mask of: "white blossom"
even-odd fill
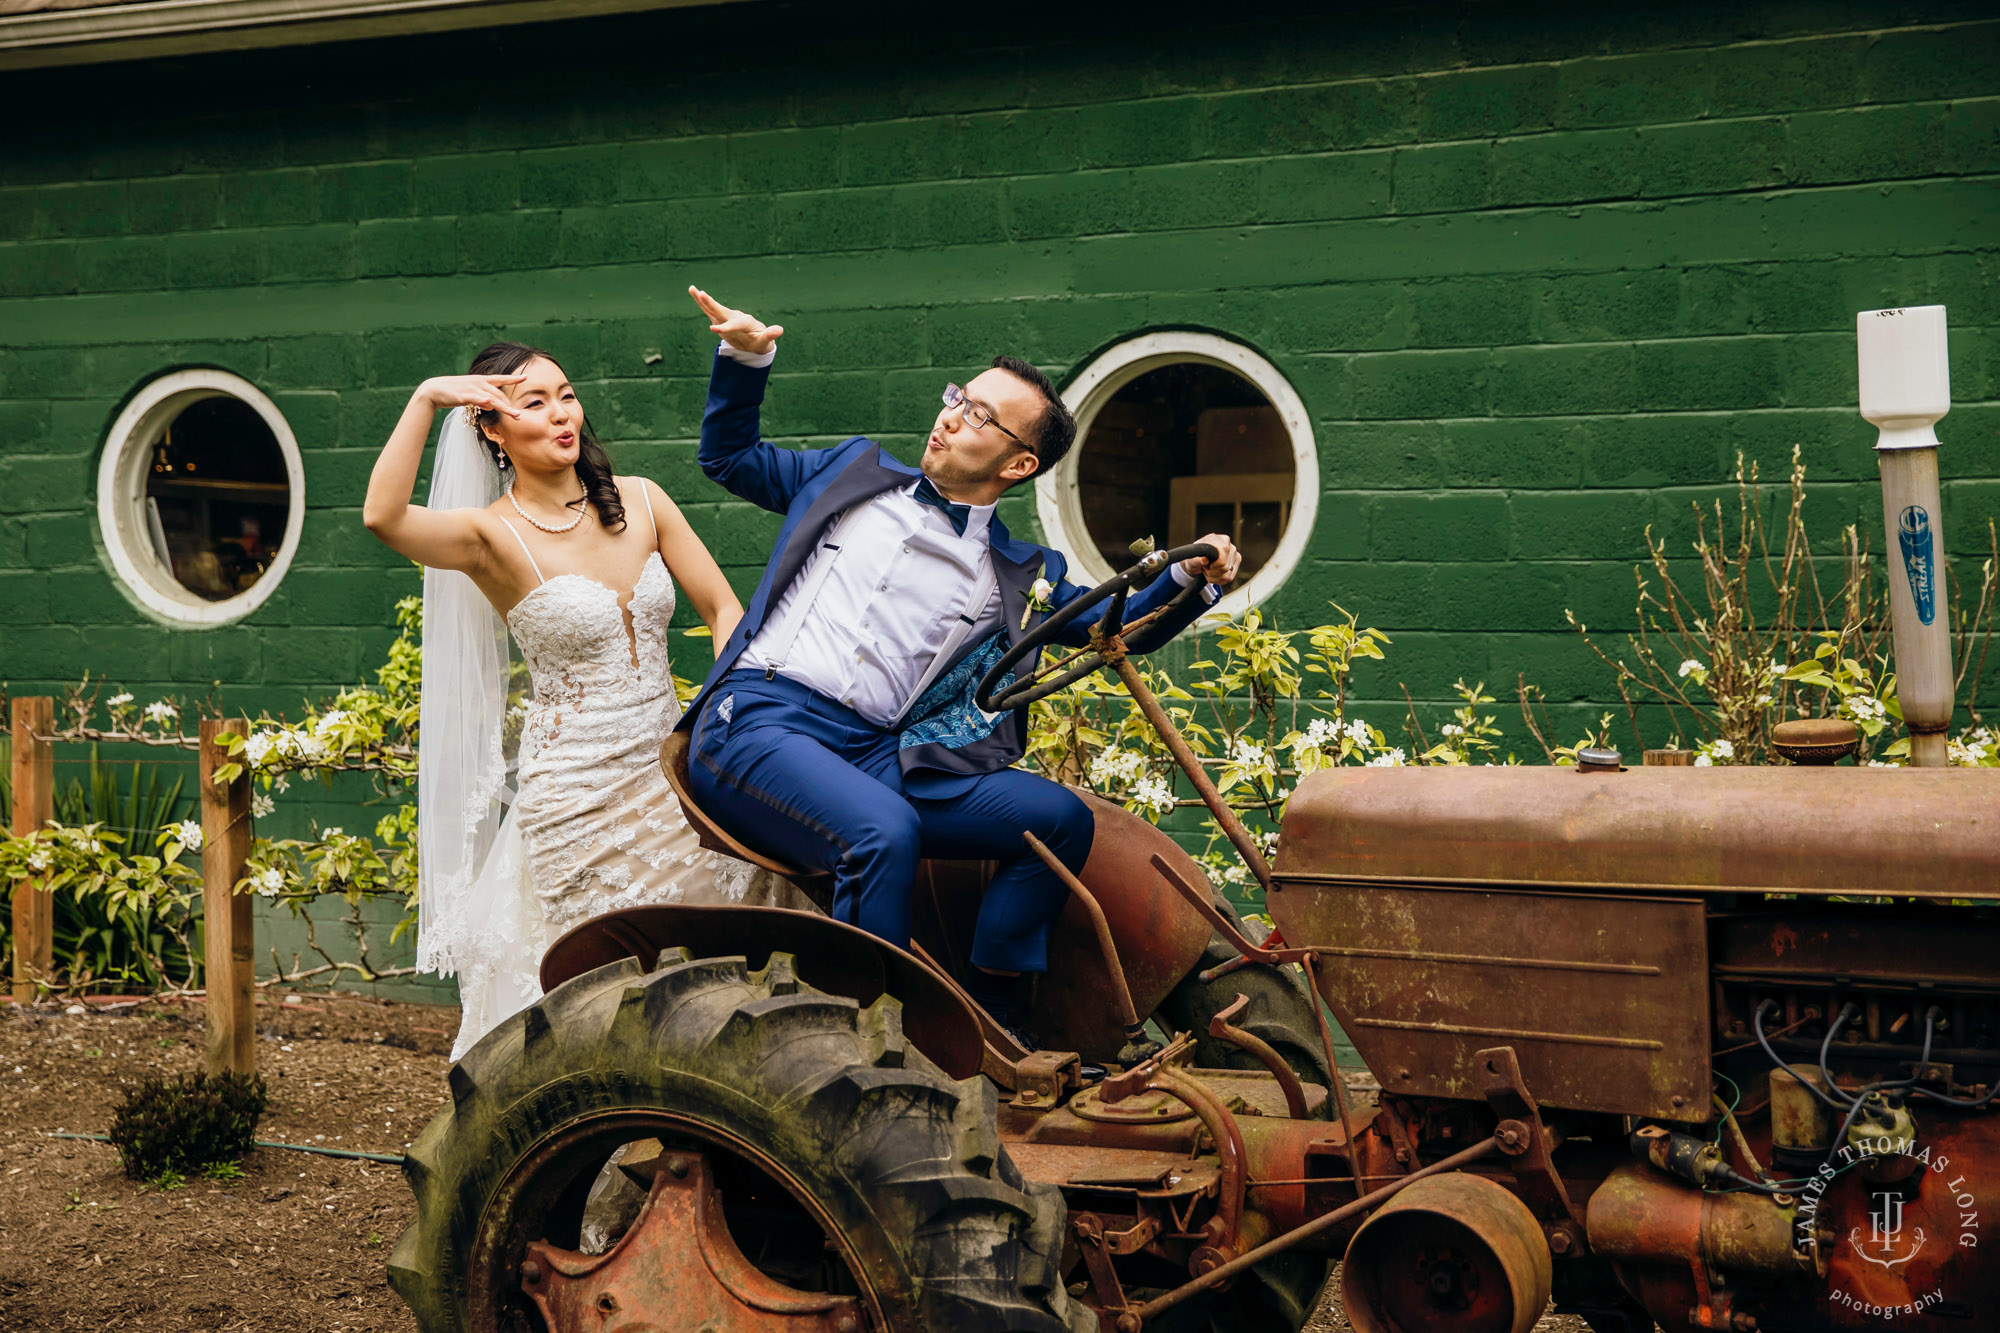
[[[262,818],[271,815],[275,809],[275,802],[271,796],[262,792],[257,792],[252,795],[251,809],[253,817]]]
[[[1697,755],[1694,761],[1694,766],[1699,767],[1706,767],[1713,766],[1713,759],[1708,753],[1702,753]]]
[[[1768,669],[1769,676],[1774,679],[1782,677],[1789,669],[1787,665],[1774,658],[1769,664]]]
[[[134,701],[134,696],[128,692],[122,692],[111,697],[108,701],[108,707],[115,709],[128,705]]]
[[[37,871],[43,871],[49,868],[51,861],[49,850],[41,849],[30,854],[28,861],[29,869]]]
[[[1145,770],[1145,758],[1135,751],[1120,749],[1106,749],[1092,758],[1088,774],[1092,787],[1116,789],[1124,787],[1138,780]]]
[[[1224,858],[1217,856],[1208,858],[1205,863],[1212,881],[1218,879],[1226,884],[1239,885],[1246,883],[1249,877],[1247,869],[1238,858]]]
[[[1330,743],[1337,743],[1341,729],[1338,721],[1322,717],[1311,720],[1306,732],[1306,741],[1314,747],[1323,747]]]
[[[256,892],[263,896],[274,896],[283,892],[285,885],[285,879],[282,870],[274,866],[263,871],[255,877]]]
[[[1735,756],[1733,742],[1727,739],[1718,739],[1712,744],[1711,753],[1716,756],[1727,759]]]
[[[144,710],[145,717],[149,720],[163,725],[167,722],[179,718],[178,710],[173,704],[163,701],[156,701],[147,705]]]
[[[1440,728],[1443,735],[1447,736],[1464,735],[1465,728],[1461,725],[1453,723],[1446,723]]]
[[[330,730],[346,723],[350,719],[350,714],[344,710],[333,709],[322,715],[315,723],[314,730],[317,735],[323,736]]]
[[[1886,720],[1886,708],[1880,700],[1869,694],[1854,694],[1842,700],[1839,711],[1858,722],[1880,722]]]
[[[203,831],[201,825],[193,820],[184,820],[175,826],[175,837],[189,850],[199,851],[203,845]]]
[[[324,740],[302,728],[286,728],[277,733],[274,742],[275,751],[281,756],[308,762],[324,758],[328,754],[329,748]]]
[[[1271,760],[1271,753],[1255,740],[1245,737],[1239,737],[1232,744],[1232,758],[1234,762],[1247,766],[1266,764]]]
[[[1685,659],[1678,668],[1678,677],[1685,678],[1695,672],[1705,670],[1703,663],[1696,659]]]
[[[1361,719],[1357,717],[1349,721],[1347,725],[1347,736],[1355,746],[1365,747],[1372,743],[1373,735],[1372,728]]]
[[[274,739],[269,733],[259,732],[251,735],[245,742],[244,757],[248,765],[253,768],[261,767],[274,747]]]
[[[1401,747],[1390,749],[1366,761],[1366,766],[1379,767],[1404,766],[1406,762],[1405,752]]]
[[[320,836],[322,841],[329,841],[343,836],[343,830],[340,826],[335,826],[324,829]]]
[[[1171,786],[1159,776],[1147,776],[1132,789],[1129,799],[1156,817],[1161,817],[1172,811],[1175,799]]]
[[[1038,603],[1047,603],[1052,596],[1055,587],[1049,580],[1042,578],[1037,578],[1031,586],[1031,598]]]

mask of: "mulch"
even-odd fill
[[[414,1208],[396,1165],[264,1148],[252,1150],[237,1182],[197,1179],[165,1192],[125,1177],[109,1144],[46,1137],[49,1132],[104,1133],[124,1092],[147,1075],[199,1070],[204,1038],[202,1004],[146,1001],[128,1006],[0,1005],[0,1256],[0,1333],[106,1330],[327,1333],[415,1330],[411,1315],[385,1283],[386,1257]],[[259,997],[257,1057],[273,1102],[256,1131],[259,1139],[396,1154],[449,1099],[444,1076],[457,1009],[343,997]]]

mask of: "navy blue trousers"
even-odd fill
[[[1003,865],[982,899],[971,957],[975,965],[1001,972],[1044,972],[1048,931],[1069,893],[1053,872],[1028,849],[1021,834],[1032,831],[1072,872],[1082,869],[1094,836],[1094,817],[1077,795],[1044,778],[1011,768],[982,775],[956,794],[936,799],[906,793],[898,759],[898,734],[868,722],[850,709],[795,682],[748,669],[732,673],[713,691],[694,727],[689,767],[692,793],[699,806],[748,846],[777,859],[834,874],[833,916],[905,949],[909,945],[912,890],[920,858],[996,860]]]

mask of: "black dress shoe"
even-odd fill
[[[997,1026],[1025,1050],[1032,1052],[1041,1050],[1040,1039],[1036,1034],[1027,1028],[1013,1024],[995,1015],[990,1015]]]

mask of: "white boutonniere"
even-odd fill
[[[1054,587],[1047,579],[1037,578],[1029,589],[1022,593],[1027,603],[1020,621],[1020,628],[1025,631],[1032,616],[1038,612],[1046,614],[1054,609],[1052,599]]]

